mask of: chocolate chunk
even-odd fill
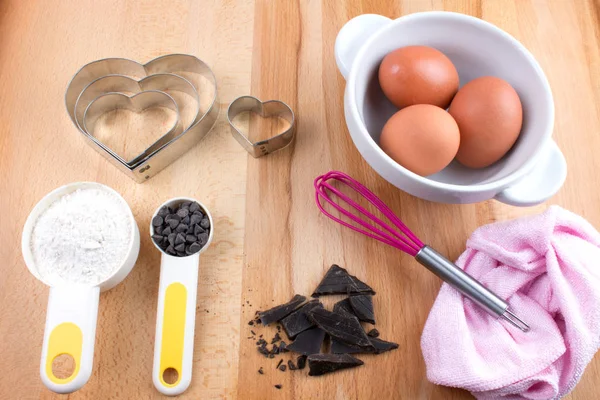
[[[183,234],[179,233],[177,235],[176,233],[175,244],[175,245],[179,245],[180,244],[185,243],[185,236]]]
[[[189,214],[189,209],[187,208],[180,208],[177,212],[176,214],[182,219],[188,216]]]
[[[168,220],[169,227],[172,229],[176,229],[180,223],[178,220],[174,219],[169,219],[171,220]]]
[[[297,369],[300,370],[304,369],[306,365],[307,357],[306,355],[302,355],[298,357],[296,363],[297,365]]]
[[[174,248],[176,252],[181,253],[179,252],[184,253],[185,251],[185,244],[183,243],[180,244],[175,246]]]
[[[162,234],[163,236],[167,236],[171,234],[172,232],[172,230],[170,226],[168,226],[163,229]]]
[[[180,233],[186,232],[188,228],[188,225],[181,223],[176,227],[175,232]]]
[[[319,328],[315,327],[307,330],[297,335],[295,341],[287,346],[287,349],[292,351],[306,355],[314,354],[320,352],[325,336],[325,331]]]
[[[310,301],[280,321],[289,339],[293,339],[300,333],[315,326],[314,322],[309,319],[307,313],[315,307],[323,307],[322,303],[315,299]]]
[[[266,311],[259,313],[259,318],[263,325],[267,325],[273,322],[279,321],[291,313],[303,303],[306,299],[306,297],[296,294],[289,302],[272,308]]]
[[[155,227],[161,226],[162,225],[164,220],[162,219],[164,218],[159,215],[156,215],[152,220],[152,225]]]
[[[264,373],[263,369],[261,366],[258,371],[259,374],[263,375]]]
[[[277,342],[281,341],[281,337],[280,337],[279,333],[276,333],[271,342],[271,344],[273,344]]]
[[[348,299],[357,318],[361,321],[368,322],[375,325],[374,311],[373,306],[373,300],[371,295],[355,295],[357,296],[352,296]]]
[[[280,371],[285,372],[286,370],[286,365],[280,365],[278,368]]]
[[[274,385],[275,388],[279,390],[280,388],[281,390],[282,386],[281,384],[278,384]]]
[[[197,240],[195,236],[189,234],[185,236],[185,241],[189,243],[193,243]]]
[[[200,226],[205,229],[211,228],[210,227],[210,222],[208,218],[203,218],[200,223]]]
[[[197,224],[195,225],[194,226],[194,234],[195,236],[199,236],[201,233],[205,233],[205,230]]]
[[[356,277],[349,274],[347,270],[334,264],[328,271],[323,279],[315,290],[312,296],[317,297],[322,295],[337,294],[375,294],[374,290]]]
[[[308,314],[309,318],[319,326],[323,330],[331,336],[348,344],[363,347],[370,347],[372,346],[361,325],[356,317],[349,317],[340,313],[334,313],[320,307],[315,307]]]
[[[309,376],[318,376],[344,369],[356,367],[364,364],[364,362],[347,354],[314,354],[309,356],[308,355]]]
[[[190,217],[189,225],[195,225],[200,223],[202,220],[202,216],[194,214]]]
[[[379,331],[377,329],[373,328],[367,333],[367,337],[368,336],[372,338],[376,338],[379,337]]]
[[[177,235],[176,233],[172,233],[168,235],[168,242],[169,242],[171,246],[175,246],[175,240]]]
[[[189,247],[190,254],[194,254],[201,250],[203,246],[200,244],[196,242],[192,244]]]
[[[189,211],[192,213],[196,211],[200,210],[200,205],[196,202],[192,202],[189,207]]]
[[[162,217],[163,218],[164,218],[171,213],[171,212],[167,206],[164,206],[160,208],[157,214],[157,215]]]
[[[375,348],[375,354],[379,354],[395,349],[396,349],[400,346],[396,343],[390,342],[376,338],[371,338],[371,342]]]
[[[353,310],[349,300],[350,299],[346,298],[334,304],[333,311],[335,313],[339,313],[348,317],[356,317]]]
[[[297,368],[295,364],[294,364],[292,360],[288,360],[287,365],[288,365],[288,369],[291,370],[296,370]]]

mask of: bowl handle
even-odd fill
[[[393,20],[383,16],[375,14],[364,14],[356,17],[347,22],[340,30],[336,38],[334,51],[338,69],[346,80],[356,55],[364,43],[377,31],[385,25]]]
[[[566,160],[555,142],[552,139],[546,146],[542,156],[531,172],[511,186],[503,190],[496,195],[495,199],[507,204],[515,206],[531,206],[539,204],[545,201],[557,193],[565,181],[567,172]]]

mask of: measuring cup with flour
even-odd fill
[[[157,390],[166,395],[177,395],[183,393],[191,384],[199,264],[200,254],[206,250],[212,241],[214,229],[212,216],[205,206],[191,198],[174,198],[161,205],[155,212],[151,221],[150,231],[153,243],[162,252],[161,261],[153,371],[153,381]]]
[[[100,291],[108,290],[123,280],[133,268],[139,252],[140,241],[138,228],[130,208],[122,197],[109,187],[94,182],[82,182],[63,186],[46,195],[33,209],[24,226],[22,237],[22,251],[25,262],[31,273],[50,288],[40,368],[42,381],[51,390],[58,393],[69,393],[79,389],[88,381],[92,371],[95,336]],[[52,364],[64,357],[70,358],[74,369],[69,376],[57,373]]]

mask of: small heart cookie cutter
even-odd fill
[[[156,58],[145,64],[123,58],[106,58],[86,64],[73,77],[67,87],[65,98],[66,107],[72,121],[94,149],[134,180],[139,183],[143,182],[156,174],[176,160],[201,140],[214,126],[219,112],[216,80],[211,68],[195,56],[183,54],[172,54]],[[117,92],[130,92],[137,93],[162,86],[163,92],[168,88],[185,92],[199,99],[199,93],[208,93],[208,107],[198,106],[198,111],[190,124],[183,123],[184,127],[181,132],[170,131],[132,160],[125,160],[103,143],[88,132],[84,127],[85,111],[95,99],[105,94]],[[189,83],[194,90],[187,89],[181,79]],[[173,76],[180,78],[175,86],[168,84],[175,82]],[[107,79],[99,83],[101,77]],[[125,83],[128,77],[130,82]]]
[[[234,100],[230,105],[227,112],[227,117],[231,128],[231,132],[233,136],[247,152],[255,158],[263,156],[282,149],[286,147],[293,141],[295,132],[295,117],[291,108],[284,102],[277,100],[271,100],[263,102],[257,98],[252,96],[241,96]],[[236,116],[244,112],[250,112],[255,113],[264,118],[271,117],[278,117],[283,119],[289,123],[289,127],[284,131],[268,139],[252,142],[244,133],[239,130],[233,122]]]

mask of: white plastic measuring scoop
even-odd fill
[[[92,373],[95,336],[100,291],[108,290],[120,283],[129,273],[137,260],[140,244],[139,230],[129,207],[123,198],[109,187],[93,182],[80,182],[62,186],[46,195],[34,208],[26,221],[22,235],[22,251],[25,262],[30,272],[50,288],[40,368],[41,379],[47,388],[57,393],[71,393],[81,388],[88,380]],[[35,224],[39,217],[49,206],[62,197],[79,189],[87,189],[94,188],[108,191],[116,195],[130,219],[130,245],[120,267],[95,286],[72,283],[65,283],[55,287],[39,273],[31,248],[31,238]],[[67,377],[57,377],[53,370],[53,363],[56,358],[65,355],[72,357],[74,364],[73,373]]]
[[[214,230],[213,218],[206,207],[195,199],[181,197],[172,199],[162,204],[156,211],[151,220],[156,216],[161,208],[165,206],[173,207],[185,202],[195,202],[199,204],[202,212],[207,216],[210,222],[210,230],[207,242],[198,252],[184,257],[178,257],[169,255],[153,242],[162,254],[161,261],[154,357],[153,370],[153,381],[157,390],[166,395],[177,395],[183,393],[191,384],[197,294],[198,274],[200,254],[206,250],[212,241]],[[154,236],[154,228],[151,222],[150,234]]]

